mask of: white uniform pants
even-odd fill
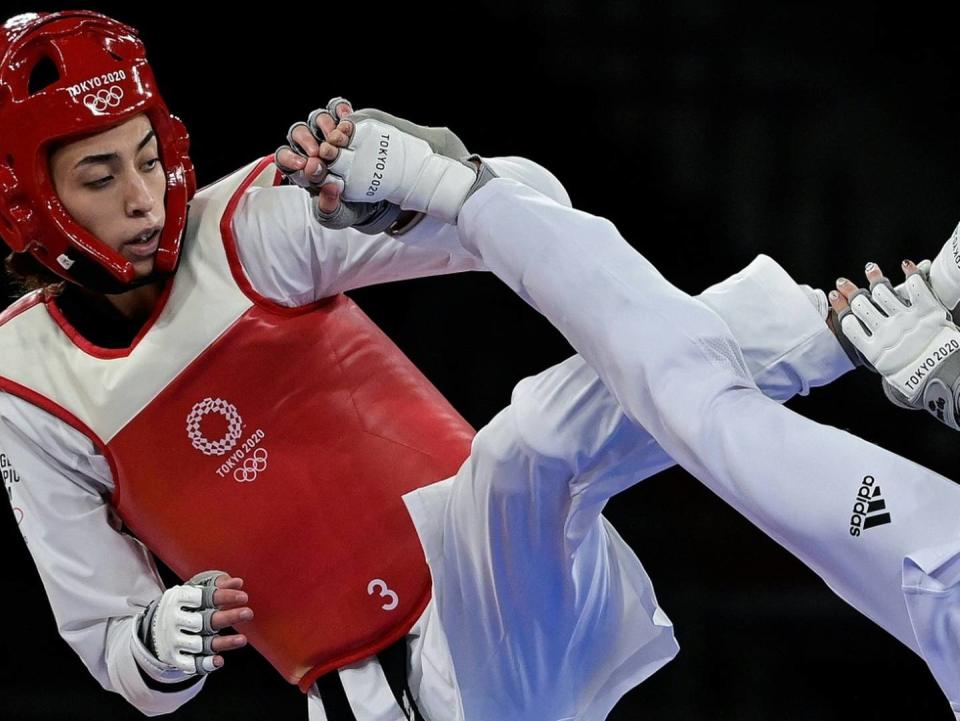
[[[647,433],[626,415],[592,368],[579,355],[517,385],[510,405],[478,433],[470,457],[454,478],[405,497],[431,565],[435,599],[414,632],[411,685],[428,719],[513,720],[603,719],[622,695],[673,657],[677,648],[667,616],[658,609],[651,584],[638,560],[600,513],[610,496],[674,463]],[[828,381],[851,366],[808,299],[784,271],[767,258],[760,258],[739,275],[706,291],[702,297],[737,326],[751,372],[769,395],[782,399]],[[780,326],[755,322],[758,314],[782,320]],[[772,298],[785,298],[770,314]]]
[[[840,596],[924,657],[956,711],[960,713],[960,555],[960,488],[939,475],[840,430],[814,423],[776,404],[757,390],[730,329],[709,307],[674,288],[604,220],[556,204],[536,192],[505,179],[495,179],[466,203],[459,220],[464,245],[558,328],[597,373],[631,420],[644,427],[671,457],[817,572]],[[516,538],[518,526],[524,543],[547,552],[539,523],[507,514],[503,536]],[[519,668],[507,688],[522,691],[544,680],[536,663],[529,669]],[[578,593],[558,578],[556,587],[528,589],[548,610],[550,599]],[[507,562],[527,549],[507,543],[493,558]],[[606,619],[595,617],[600,635],[616,636]],[[591,556],[603,572],[613,561]],[[615,605],[610,615],[615,624],[625,617]],[[554,544],[553,553],[568,553],[570,546]],[[554,619],[543,619],[543,632],[552,631]],[[458,657],[453,658],[463,687]],[[596,630],[583,628],[584,638]]]

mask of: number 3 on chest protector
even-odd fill
[[[379,598],[390,598],[389,602],[383,604],[381,608],[386,611],[391,611],[395,609],[399,602],[398,595],[388,587],[386,583],[380,579],[374,579],[369,582],[367,589],[368,595],[372,595],[379,590]]]

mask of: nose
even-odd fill
[[[140,217],[146,215],[152,211],[157,201],[145,177],[138,173],[131,173],[124,186],[124,198],[125,210],[128,215],[134,217]]]

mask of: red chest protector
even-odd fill
[[[184,260],[158,314],[130,350],[97,352],[75,337],[51,303],[18,309],[0,329],[0,352],[10,340],[37,351],[22,355],[12,370],[4,359],[0,386],[42,406],[91,436],[104,450],[115,473],[115,506],[130,529],[183,579],[206,569],[221,569],[243,578],[257,617],[242,629],[252,643],[285,677],[305,690],[318,676],[383,649],[405,634],[429,601],[430,576],[417,535],[401,498],[404,493],[454,474],[468,454],[473,431],[417,369],[349,299],[341,295],[297,311],[277,307],[252,293],[237,260],[229,222],[246,187],[274,182],[273,167],[263,161],[200,192],[192,207]]]

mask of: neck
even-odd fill
[[[105,296],[108,302],[127,318],[133,321],[144,321],[153,311],[162,293],[163,282],[159,280],[119,294],[109,294]]]

